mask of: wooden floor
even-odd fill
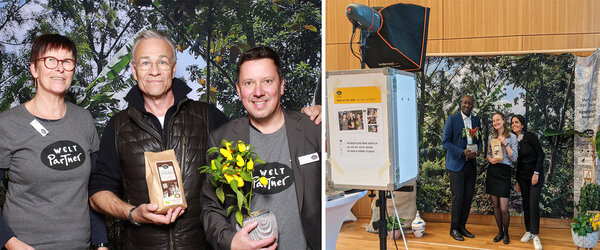
[[[525,227],[518,223],[516,223],[509,228],[510,244],[506,245],[501,242],[494,243],[492,240],[497,233],[497,228],[495,224],[468,224],[467,229],[476,235],[474,239],[466,238],[462,242],[453,240],[449,235],[449,223],[437,222],[427,222],[425,234],[421,238],[417,238],[410,232],[405,231],[408,248],[412,250],[423,249],[438,249],[442,250],[463,249],[533,249],[533,245],[532,241],[525,243],[519,241],[525,231]],[[338,237],[336,249],[379,249],[379,238],[378,234],[370,233],[365,230],[366,225],[370,221],[367,219],[359,219],[355,222],[348,222],[344,223]],[[544,249],[548,250],[555,249],[577,249],[573,243],[571,237],[570,229],[564,228],[541,228],[540,237]],[[402,237],[397,241],[398,249],[405,249]],[[388,237],[387,245],[389,249],[396,249],[393,241],[390,242]]]

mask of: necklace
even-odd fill
[[[40,110],[38,106],[37,98],[34,97],[31,102],[32,106],[34,107],[35,111],[39,116],[39,118],[42,118],[52,120],[58,120],[64,117],[64,116],[66,112],[66,106],[63,102],[63,109],[58,116],[48,115],[47,115]]]

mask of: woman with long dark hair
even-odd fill
[[[513,131],[516,135],[519,142],[519,146],[516,177],[517,181],[515,188],[516,192],[521,192],[523,200],[523,207],[526,232],[521,239],[521,242],[528,242],[532,240],[536,250],[543,248],[539,238],[540,210],[539,206],[544,179],[544,170],[543,163],[545,155],[543,151],[540,143],[536,135],[527,131],[526,120],[522,115],[514,115],[511,120],[511,126]]]
[[[505,115],[497,112],[492,116],[493,134],[489,136],[488,143],[488,152],[487,157],[489,164],[487,171],[486,188],[486,192],[491,195],[494,208],[494,214],[499,232],[492,241],[496,242],[503,240],[504,245],[510,242],[508,231],[510,216],[508,212],[508,203],[511,187],[511,176],[513,164],[517,161],[518,151],[518,144],[516,135],[510,133],[507,127]],[[501,148],[497,149],[502,151],[503,159],[499,160],[492,156],[492,139],[500,140]]]

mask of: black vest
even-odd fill
[[[205,165],[207,146],[207,139],[209,131],[208,104],[183,98],[176,106],[176,110],[169,120],[164,122],[166,142],[154,127],[148,115],[136,109],[130,105],[127,109],[116,114],[114,118],[115,132],[115,142],[122,170],[122,199],[133,205],[137,205],[149,202],[147,186],[145,179],[145,164],[144,151],[158,152],[173,148],[181,170],[185,196],[188,206],[183,215],[170,225],[164,225],[144,224],[138,227],[128,223],[122,236],[125,249],[202,249],[209,248],[200,221],[199,193],[205,176],[199,172],[198,167]]]

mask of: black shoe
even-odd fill
[[[474,235],[465,228],[460,228],[462,229],[459,229],[460,234],[465,237],[472,238],[474,238]]]
[[[460,241],[464,241],[464,239],[460,232],[458,230],[454,229],[453,228],[450,232],[450,236],[455,240]]]
[[[509,244],[510,242],[509,236],[508,232],[506,232],[504,233],[503,242],[505,244]]]
[[[496,242],[498,242],[503,239],[504,236],[502,232],[500,232],[494,237],[493,241]]]

